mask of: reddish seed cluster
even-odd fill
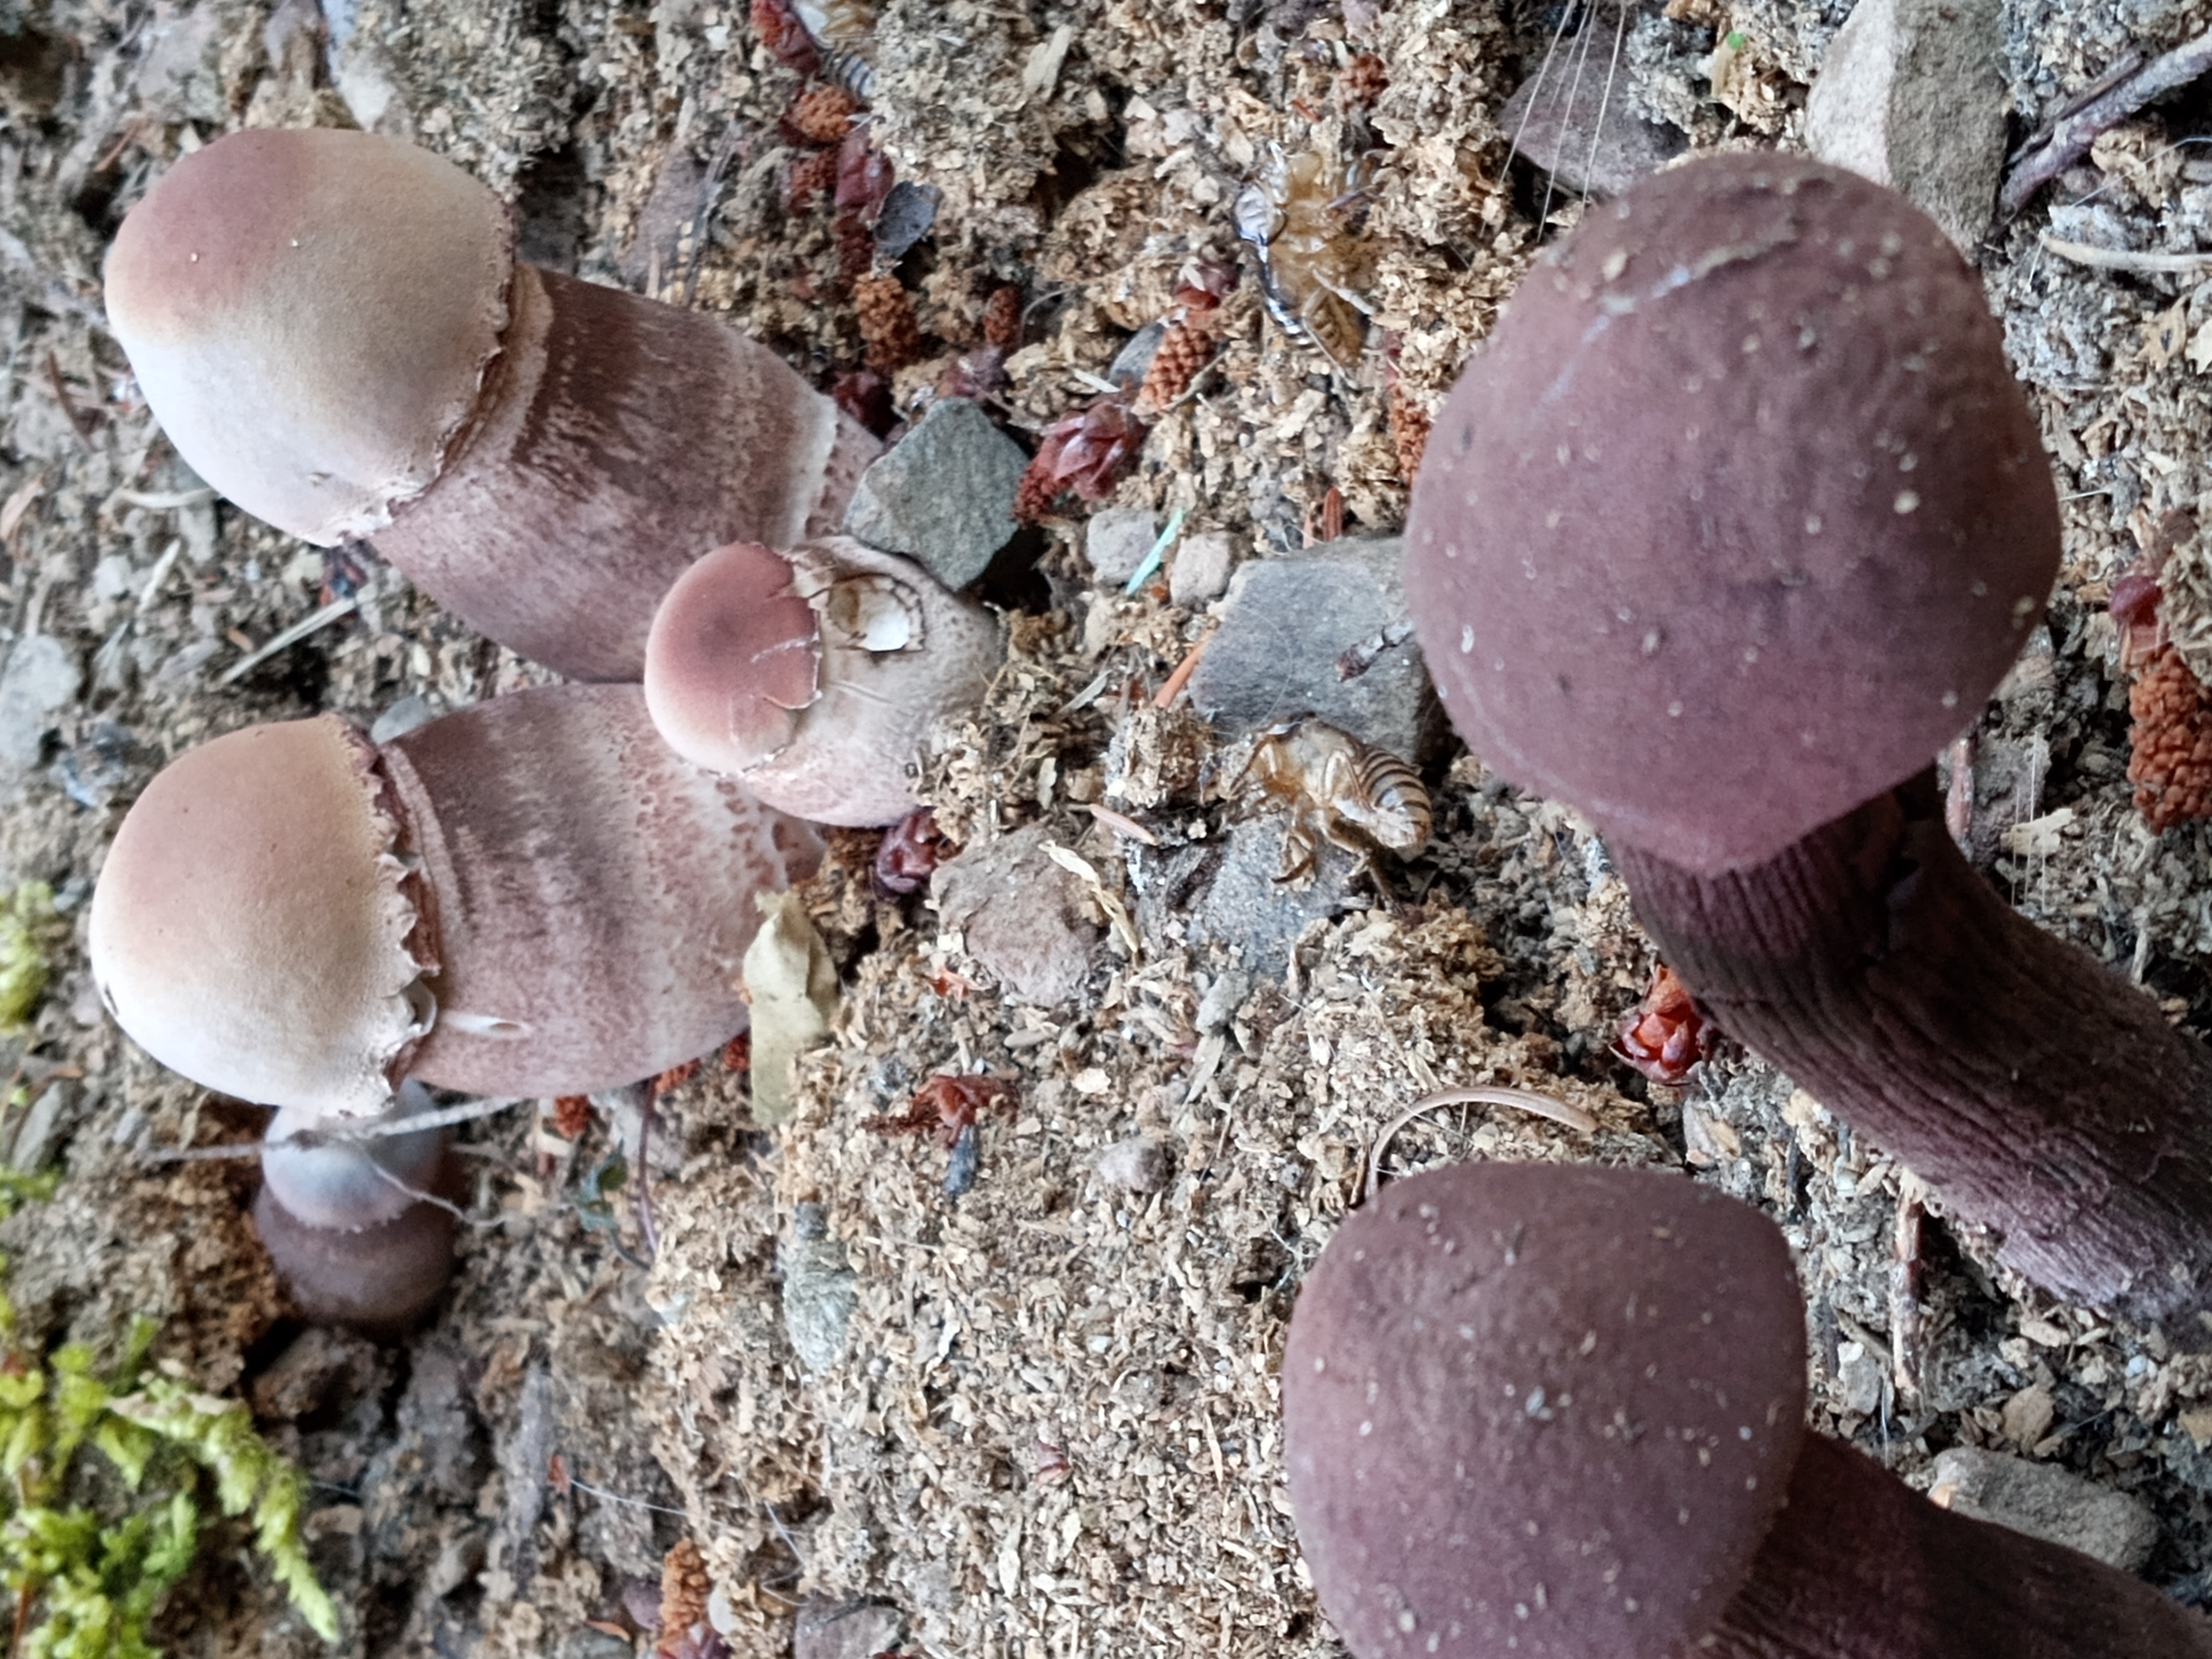
[[[786,181],[785,197],[787,211],[794,215],[808,212],[817,200],[834,186],[837,159],[836,151],[823,150],[793,159]]]
[[[1065,491],[1072,489],[1085,501],[1095,502],[1105,499],[1125,466],[1142,446],[1146,428],[1133,411],[1127,394],[1117,393],[1101,397],[1049,427],[1020,483],[1013,514],[1018,520],[1029,521],[1042,517]]]
[[[1402,477],[1410,484],[1418,472],[1431,434],[1431,418],[1426,409],[1395,374],[1390,376],[1386,392],[1386,413]]]
[[[996,287],[987,301],[982,314],[981,328],[983,344],[1001,351],[1012,351],[1020,346],[1022,328],[1022,301],[1020,289],[1010,284]]]
[[[1005,1079],[982,1074],[939,1074],[929,1079],[919,1090],[904,1112],[869,1120],[866,1126],[879,1134],[894,1135],[931,1133],[946,1147],[951,1147],[963,1130],[974,1123],[982,1108],[1005,1101],[1017,1094],[1015,1085]]]
[[[665,1557],[661,1592],[659,1628],[657,1652],[665,1659],[673,1659],[696,1627],[706,1625],[712,1584],[700,1549],[690,1538],[680,1540]]]
[[[1717,1046],[1718,1034],[1698,1010],[1688,989],[1670,968],[1661,963],[1639,1006],[1622,1020],[1613,1051],[1634,1068],[1656,1081],[1671,1085],[1680,1084],[1697,1064],[1711,1057]]]
[[[1137,394],[1134,407],[1139,415],[1158,416],[1183,395],[1200,370],[1212,360],[1216,343],[1208,312],[1174,323],[1164,331]]]
[[[702,1068],[702,1060],[694,1058],[666,1069],[654,1076],[649,1086],[651,1093],[657,1097],[681,1087],[696,1077]]]
[[[817,145],[838,145],[845,141],[861,107],[858,100],[843,87],[827,85],[811,88],[794,99],[786,114],[785,122],[791,134],[801,141]]]
[[[2157,649],[2130,688],[2132,752],[2127,775],[2135,789],[2135,804],[2154,834],[2188,820],[2212,817],[2212,696],[2169,644]]]
[[[721,1051],[720,1062],[726,1071],[742,1073],[750,1070],[752,1048],[750,1033],[747,1031],[731,1038]]]
[[[580,1138],[588,1128],[591,1121],[592,1109],[588,1097],[581,1095],[566,1095],[555,1097],[551,1116],[551,1127],[563,1139],[573,1141]]]
[[[895,275],[863,276],[853,284],[858,320],[869,366],[887,375],[918,359],[921,351],[920,331],[910,298]]]
[[[941,831],[931,810],[925,807],[907,816],[884,834],[872,860],[872,878],[879,895],[901,897],[915,892],[928,881],[937,866],[957,855],[960,849]]]

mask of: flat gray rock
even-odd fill
[[[1170,571],[1170,603],[1185,609],[1209,602],[1226,591],[1236,561],[1236,539],[1226,531],[1211,531],[1184,536],[1174,550]]]
[[[1324,842],[1315,847],[1312,878],[1295,883],[1279,880],[1285,864],[1286,813],[1268,811],[1236,822],[1226,836],[1158,853],[1145,853],[1133,862],[1139,927],[1146,937],[1158,937],[1170,922],[1179,923],[1191,945],[1218,944],[1235,951],[1242,967],[1228,971],[1240,976],[1243,988],[1227,1011],[1216,1010],[1224,1025],[1254,980],[1279,977],[1287,968],[1292,946],[1309,925],[1348,910],[1361,863],[1354,855]]]
[[[865,1601],[831,1602],[817,1600],[803,1604],[796,1618],[791,1659],[872,1659],[898,1649],[906,1638],[906,1619],[897,1607],[882,1602]]]
[[[12,783],[27,774],[39,763],[46,737],[57,725],[55,715],[75,698],[82,684],[82,673],[75,657],[62,642],[50,635],[36,634],[20,639],[8,655],[4,669],[0,669],[0,783]]]
[[[2000,1525],[2076,1550],[2124,1571],[2135,1572],[2148,1559],[2159,1536],[2159,1524],[2148,1507],[2136,1497],[2099,1486],[2060,1467],[1971,1447],[1957,1447],[1941,1453],[1936,1463],[1930,1496],[1954,1512]]]
[[[904,436],[863,473],[846,515],[844,532],[872,546],[915,558],[947,588],[959,590],[975,580],[1015,532],[1012,503],[1028,460],[1022,449],[969,399],[945,398],[933,405]]]
[[[809,1371],[824,1372],[834,1369],[843,1358],[848,1344],[850,1319],[857,1304],[856,1279],[842,1242],[829,1232],[821,1205],[803,1202],[796,1206],[792,1233],[781,1245],[782,1300],[787,1332],[794,1352]]]
[[[1902,191],[1940,225],[1953,241],[1970,256],[1990,229],[2004,154],[2004,83],[1999,64],[2003,24],[1999,0],[1860,0],[1832,41],[1806,100],[1805,139],[1814,156]]]
[[[1241,564],[1229,585],[1220,624],[1189,683],[1189,699],[1200,714],[1233,736],[1307,716],[1316,716],[1354,736],[1410,759],[1418,758],[1437,720],[1437,702],[1412,631],[1400,572],[1401,541],[1391,538],[1348,539]]]
[[[1159,526],[1157,515],[1146,508],[1107,507],[1092,515],[1085,528],[1085,554],[1095,574],[1103,583],[1125,584],[1140,567],[1158,539]]]
[[[1091,969],[1101,933],[1085,914],[1080,880],[1049,857],[1042,847],[1048,833],[1042,826],[1030,826],[970,849],[935,872],[931,886],[944,927],[963,931],[968,952],[994,975],[1008,999],[1049,1007],[1073,1000]]]
[[[1549,74],[1530,76],[1506,100],[1498,118],[1501,131],[1515,137],[1518,153],[1569,189],[1583,195],[1603,197],[1617,194],[1686,149],[1688,139],[1678,130],[1648,121],[1632,111],[1625,88],[1617,84],[1608,98],[1600,76],[1586,76],[1578,82],[1556,63]]]

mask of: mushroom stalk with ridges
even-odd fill
[[[1339,1230],[1298,1291],[1284,1364],[1285,1460],[1297,1538],[1324,1608],[1358,1659],[1474,1659],[1510,1652],[1538,1659],[2209,1659],[2212,1624],[2132,1577],[2059,1546],[1939,1509],[1855,1449],[1805,1431],[1805,1318],[1788,1247],[1778,1229],[1753,1208],[1673,1174],[1584,1167],[1483,1164],[1431,1171],[1395,1184]]]
[[[916,777],[931,726],[977,705],[1004,652],[999,626],[981,607],[946,590],[913,561],[837,536],[804,544],[787,552],[741,542],[705,556],[672,586],[656,615],[647,649],[644,690],[656,726],[677,752],[701,767],[735,779],[767,804],[819,823],[850,826],[891,824],[917,808]]]
[[[489,189],[430,151],[369,133],[315,130],[240,131],[179,160],[126,218],[106,261],[108,317],[157,418],[183,458],[223,495],[279,528],[324,546],[362,537],[440,603],[483,634],[573,678],[637,679],[654,604],[702,550],[741,537],[781,545],[834,529],[878,442],[772,353],[715,319],[516,261],[510,213]]]
[[[1948,843],[1925,779],[1930,757],[1973,720],[2040,616],[2059,556],[2056,500],[2035,423],[2014,384],[1979,283],[1934,223],[1895,193],[1800,156],[1715,155],[1653,177],[1591,213],[1534,267],[1440,414],[1409,514],[1407,584],[1425,653],[1452,720],[1475,753],[1509,779],[1578,807],[1601,830],[1660,951],[1717,1021],[1930,1182],[1953,1216],[1999,1234],[1999,1257],[2050,1291],[2148,1322],[2183,1321],[2212,1303],[2212,1058],[2116,973],[2012,915]]]

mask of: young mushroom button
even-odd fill
[[[1298,1540],[1322,1605],[1357,1659],[1487,1659],[1509,1653],[1549,1659],[2209,1659],[2212,1624],[2138,1580],[2066,1548],[1941,1510],[1854,1449],[1805,1431],[1804,1312],[1786,1241],[1759,1212],[1674,1174],[1577,1166],[1486,1164],[1435,1170],[1396,1183],[1339,1230],[1299,1291],[1283,1364],[1285,1470]]]
[[[835,527],[878,442],[769,351],[714,319],[516,261],[509,212],[492,192],[447,161],[399,141],[354,131],[235,132],[179,161],[125,219],[106,261],[107,313],[155,416],[185,460],[246,510],[320,545],[364,537],[428,592],[479,631],[574,678],[636,679],[654,603],[701,550],[742,537],[784,545]]]
[[[2059,557],[2056,501],[2036,425],[2013,379],[1978,281],[1936,225],[1898,194],[1801,156],[1714,155],[1652,177],[1597,208],[1535,264],[1438,416],[1409,513],[1407,580],[1425,656],[1450,715],[1474,751],[1510,779],[1572,804],[1600,826],[1660,951],[1717,1021],[1937,1187],[1953,1215],[1993,1230],[2010,1265],[2062,1296],[2179,1328],[2212,1303],[2212,1058],[2115,974],[2016,916],[1969,868],[1943,831],[1929,757],[1974,720],[2041,614]]]
[[[924,741],[933,723],[976,705],[1003,653],[999,626],[981,607],[946,590],[914,562],[838,536],[805,544],[787,553],[748,542],[720,548],[702,558],[672,588],[658,611],[647,646],[644,690],[655,725],[675,751],[702,768],[735,779],[767,804],[817,822],[847,826],[888,825],[913,811]]]

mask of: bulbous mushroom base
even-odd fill
[[[392,1219],[356,1230],[311,1226],[293,1215],[265,1185],[253,1203],[252,1219],[276,1268],[300,1312],[311,1321],[343,1326],[380,1340],[401,1336],[430,1310],[450,1278],[459,1223],[453,1214],[434,1204],[416,1200]],[[449,1154],[440,1185],[451,1188],[457,1172]]]

